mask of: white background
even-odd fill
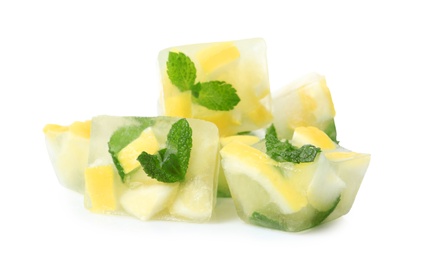
[[[165,259],[182,257],[188,259],[234,258],[283,259],[352,259],[362,257],[379,259],[388,256],[401,259],[420,259],[421,142],[419,125],[421,77],[421,10],[415,1],[293,1],[177,1],[6,1],[0,1],[0,66],[1,160],[2,166],[0,188],[0,259],[49,259],[54,256],[60,259]],[[242,39],[262,36],[266,41],[271,87],[274,91],[307,72],[317,72],[325,75],[335,103],[338,138],[343,146],[353,150],[372,154],[372,161],[351,212],[342,218],[306,232],[290,233],[249,226],[238,220],[231,201],[218,201],[212,222],[205,224],[162,222],[143,222],[127,217],[103,216],[90,213],[83,208],[83,197],[59,186],[47,156],[42,129],[46,123],[68,124],[75,120],[84,120],[99,114],[155,116],[159,89],[157,55],[161,49],[176,45]]]

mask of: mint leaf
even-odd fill
[[[194,64],[188,56],[181,52],[177,53],[173,52],[169,52],[168,60],[166,64],[167,64],[167,73],[170,80],[172,84],[176,86],[179,90],[183,92],[191,89],[192,85],[194,85],[196,77],[196,69]]]
[[[184,180],[188,168],[192,144],[192,131],[186,119],[181,119],[172,125],[172,126],[167,136],[166,148],[159,150],[157,153],[153,155],[143,152],[139,155],[138,159],[144,170],[147,175],[162,182],[171,183]]]
[[[161,166],[162,162],[161,158],[158,154],[152,155],[144,151],[139,155],[138,160],[141,164],[143,168],[146,173],[152,173],[147,175],[152,176],[153,174],[153,178],[158,179],[163,178],[165,177],[165,173],[163,171]]]
[[[255,212],[254,211],[249,219],[249,221],[253,224],[269,228],[274,229],[276,229],[285,230],[285,226],[283,225],[278,221],[272,219],[256,211]]]
[[[167,177],[167,180],[163,179],[159,181],[174,182],[184,180],[187,170],[182,169],[182,167],[179,158],[176,154],[169,154],[164,160],[162,166],[162,170],[169,175],[165,177]]]
[[[319,211],[313,208],[308,206],[295,213],[285,215],[281,214],[274,214],[275,218],[269,217],[262,213],[257,211],[254,211],[249,218],[250,223],[261,226],[274,229],[278,229],[288,231],[300,231],[308,229],[314,227],[323,223],[326,219],[336,208],[340,201],[340,195],[334,203],[331,208],[325,211]]]
[[[181,170],[179,162],[175,154],[171,154],[166,158],[162,160],[159,154],[151,155],[146,152],[142,152],[139,156],[138,159],[147,175],[159,181],[169,183],[173,183],[184,179],[184,176]]]
[[[172,154],[176,154],[180,164],[181,169],[184,175],[185,175],[188,167],[189,161],[192,145],[192,130],[189,125],[188,121],[186,119],[182,119],[174,123],[169,132],[167,138],[167,150],[166,154],[168,153]]]
[[[232,87],[232,85],[227,83],[223,81],[209,81],[211,82],[197,83],[200,84],[200,90],[196,99],[197,103],[211,110],[222,111],[228,111],[233,109],[240,101],[240,99],[236,92],[236,89]]]
[[[278,137],[277,138],[277,133],[275,128],[273,124],[272,124],[267,128],[266,132],[266,136],[272,136],[277,139]]]
[[[272,124],[269,128],[265,136],[266,152],[273,160],[280,162],[291,162],[296,163],[309,162],[313,162],[318,153],[321,152],[321,149],[309,144],[310,145],[304,145],[299,148],[292,145],[288,140],[280,141],[276,136],[276,130]]]

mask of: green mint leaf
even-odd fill
[[[319,225],[325,221],[328,216],[335,210],[340,201],[340,195],[334,203],[331,208],[325,211],[319,211],[311,207],[307,207],[295,213],[286,215],[277,215],[276,218],[269,217],[257,211],[253,212],[249,218],[249,221],[253,224],[269,228],[276,229],[292,231],[300,231],[308,229]]]
[[[266,136],[270,135],[271,136],[275,137],[276,139],[278,138],[277,135],[276,130],[273,124],[272,124],[267,128],[266,132]]]
[[[255,212],[254,211],[249,219],[249,221],[253,224],[269,228],[274,229],[276,229],[285,230],[285,226],[283,225],[278,221],[272,219],[256,211]]]
[[[156,155],[151,155],[143,151],[139,156],[138,159],[144,170],[147,175],[158,180],[159,181],[167,183],[171,183],[184,180],[188,168],[192,144],[192,130],[186,119],[181,119],[172,125],[172,126],[167,136],[166,148],[159,150]]]
[[[197,103],[211,110],[220,111],[228,111],[233,109],[240,101],[240,99],[236,92],[236,89],[232,87],[232,85],[227,83],[223,81],[211,81],[209,82],[200,83],[200,91],[196,100]]]
[[[313,162],[318,153],[321,152],[321,149],[309,144],[310,145],[304,145],[299,148],[292,145],[288,140],[280,141],[276,136],[276,131],[273,124],[268,130],[265,136],[266,152],[270,157],[276,161],[281,162],[291,162],[296,163],[309,162]]]
[[[174,123],[169,132],[167,138],[167,149],[170,154],[176,154],[177,158],[178,158],[183,175],[186,174],[189,162],[192,145],[192,130],[189,125],[188,121],[185,119],[181,119]]]
[[[252,131],[241,131],[243,132],[239,132],[235,135],[254,135]]]
[[[187,172],[183,170],[179,159],[176,154],[169,154],[164,160],[162,165],[162,169],[167,175],[165,179],[159,180],[158,178],[159,181],[166,182],[175,182],[184,180],[185,174]]]
[[[162,162],[161,158],[158,154],[152,155],[144,151],[139,155],[138,160],[141,164],[145,172],[150,176],[156,179],[163,178],[165,177],[165,173],[163,171],[161,166]]]
[[[194,64],[188,56],[181,52],[177,53],[173,52],[169,52],[168,60],[166,64],[167,64],[167,73],[170,80],[172,84],[176,86],[181,92],[186,91],[191,89],[195,82],[196,76],[196,69]]]
[[[185,179],[180,169],[180,165],[177,156],[174,154],[170,154],[167,158],[162,161],[159,154],[151,155],[146,152],[142,152],[139,156],[138,159],[147,175],[159,181],[167,183],[173,183]]]

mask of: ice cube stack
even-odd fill
[[[154,117],[98,116],[86,122],[76,122],[69,126],[47,125],[44,131],[50,158],[57,176],[63,186],[84,194],[85,198],[85,207],[95,213],[129,215],[144,220],[170,220],[196,222],[207,222],[211,217],[218,197],[232,197],[239,217],[247,223],[287,231],[299,231],[308,229],[346,214],[351,208],[370,161],[370,155],[352,152],[340,146],[336,139],[335,112],[330,92],[324,77],[317,74],[310,74],[283,88],[277,93],[270,93],[265,43],[261,38],[234,41],[188,45],[169,48],[161,51],[158,56],[162,88],[158,115]]]

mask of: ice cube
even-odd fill
[[[331,139],[336,141],[336,129],[334,120],[335,114],[335,110],[330,91],[326,83],[325,77],[315,73],[310,73],[298,79],[284,87],[277,92],[273,94],[273,122],[277,130],[278,137],[287,139],[291,139],[295,128],[302,126],[314,126],[326,132]]]
[[[154,155],[173,148],[167,147],[167,138],[171,128],[181,118],[169,117],[131,117],[99,116],[92,119],[92,135],[88,166],[85,175],[86,183],[85,206],[93,212],[108,214],[127,214],[143,220],[158,219],[198,222],[203,222],[210,219],[215,204],[218,172],[219,168],[219,136],[217,127],[210,122],[194,119],[186,119],[192,131],[192,146],[186,174],[184,180],[168,183],[153,178],[146,174],[143,167],[137,159],[142,152]]]
[[[83,193],[85,189],[84,172],[88,162],[88,156],[90,132],[90,121],[81,122],[77,121],[68,126],[64,126],[55,124],[48,124],[43,128],[49,157],[54,169],[59,182],[65,187],[80,193]]]
[[[310,127],[305,131],[299,128],[301,135],[293,135],[300,140],[289,140],[296,144],[304,140],[308,144],[322,143],[321,151],[315,158],[313,162],[294,163],[290,162],[276,161],[266,154],[266,148],[259,143],[252,145],[241,142],[230,142],[221,149],[222,165],[238,214],[245,222],[266,227],[288,231],[299,231],[307,229],[337,218],[349,212],[351,208],[370,161],[370,155],[352,152],[341,147],[334,142],[322,131],[314,127]]]
[[[205,43],[173,47],[162,50],[159,54],[159,66],[162,84],[162,93],[160,103],[161,113],[168,116],[175,116],[202,119],[215,123],[218,127],[221,136],[229,136],[241,132],[252,131],[266,126],[272,120],[271,103],[266,55],[266,49],[265,42],[261,39],[249,39],[227,42]],[[240,101],[232,109],[222,110],[227,100],[222,100],[226,95],[226,88],[221,87],[215,90],[215,86],[210,87],[209,82],[224,82],[234,88]],[[175,57],[181,58],[178,63],[170,60],[170,53],[180,55]],[[173,72],[178,75],[171,76]],[[188,61],[182,54],[186,56]]]

